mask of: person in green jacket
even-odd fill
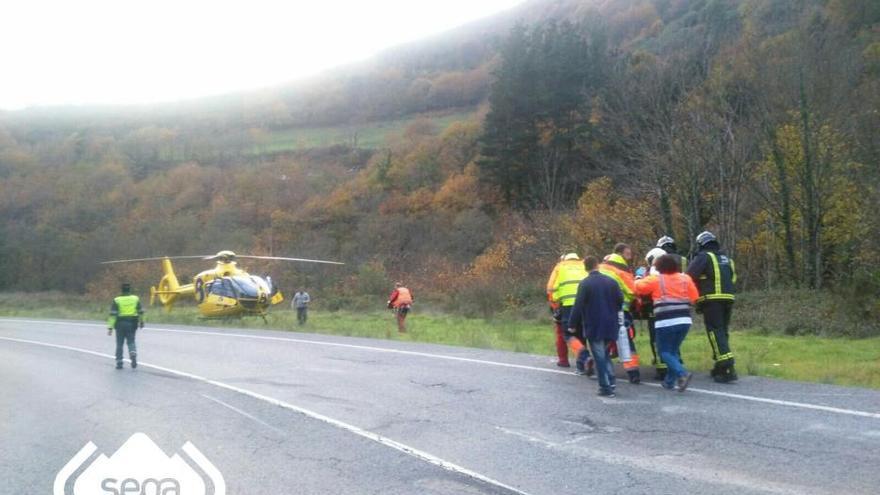
[[[144,328],[143,310],[138,296],[131,294],[131,285],[124,282],[121,287],[122,295],[115,297],[111,305],[108,323],[108,335],[112,335],[116,329],[116,369],[123,369],[123,344],[127,342],[132,368],[137,368],[137,349],[135,339],[137,328]]]

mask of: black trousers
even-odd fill
[[[733,301],[715,301],[709,300],[702,303],[701,308],[703,313],[705,326],[713,354],[713,360],[715,364],[714,369],[719,370],[728,368],[732,369],[735,363],[729,342],[729,325],[732,313]]]
[[[302,324],[306,323],[307,319],[307,311],[308,311],[307,307],[296,307],[298,323]]]
[[[130,356],[137,356],[137,351],[135,339],[138,324],[136,319],[132,321],[120,319],[116,323],[115,327],[116,343],[116,350],[115,354],[116,360],[120,364],[123,360],[123,344],[127,343]]]
[[[649,337],[652,353],[652,363],[655,367],[658,373],[658,374],[665,373],[667,369],[667,365],[660,359],[656,342],[656,337],[655,318],[651,316],[647,319],[647,323],[649,331]]]

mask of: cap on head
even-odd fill
[[[564,260],[578,260],[579,258],[578,254],[573,252],[571,252],[566,254],[561,258]]]
[[[717,239],[715,235],[709,231],[704,231],[696,237],[696,241],[699,246],[704,247],[711,242],[716,241],[717,243]]]
[[[121,291],[124,293],[129,293],[131,290],[131,284],[126,282],[121,284]]]
[[[660,256],[667,254],[665,250],[660,247],[655,247],[648,252],[645,257],[646,262],[650,265],[653,265],[655,259],[656,259]]]

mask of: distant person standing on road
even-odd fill
[[[122,295],[116,297],[112,302],[108,322],[108,335],[112,335],[116,329],[116,369],[123,369],[123,344],[127,342],[132,368],[137,368],[137,349],[135,341],[136,329],[144,327],[143,311],[138,296],[131,294],[131,285],[124,282],[121,287]]]
[[[296,310],[297,314],[297,319],[300,326],[306,323],[308,315],[308,305],[310,302],[310,295],[305,291],[301,289],[294,294],[291,304]]]
[[[570,333],[583,333],[589,343],[599,383],[599,396],[615,397],[615,379],[612,364],[607,345],[617,340],[620,326],[619,312],[624,302],[624,296],[617,282],[613,278],[598,272],[599,260],[593,256],[587,256],[584,260],[585,269],[589,272],[588,276],[580,282],[569,321]]]
[[[395,312],[399,333],[406,333],[405,319],[412,306],[414,299],[411,291],[400,282],[396,282],[394,291],[390,295],[387,303],[387,307]]]

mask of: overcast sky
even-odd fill
[[[523,0],[375,0],[355,1],[333,0],[245,1],[207,0],[70,0],[66,1],[12,0],[0,6],[0,109],[14,109],[37,105],[108,103],[143,103],[174,100],[268,86],[292,80],[367,57],[384,48],[415,40],[512,7]]]

